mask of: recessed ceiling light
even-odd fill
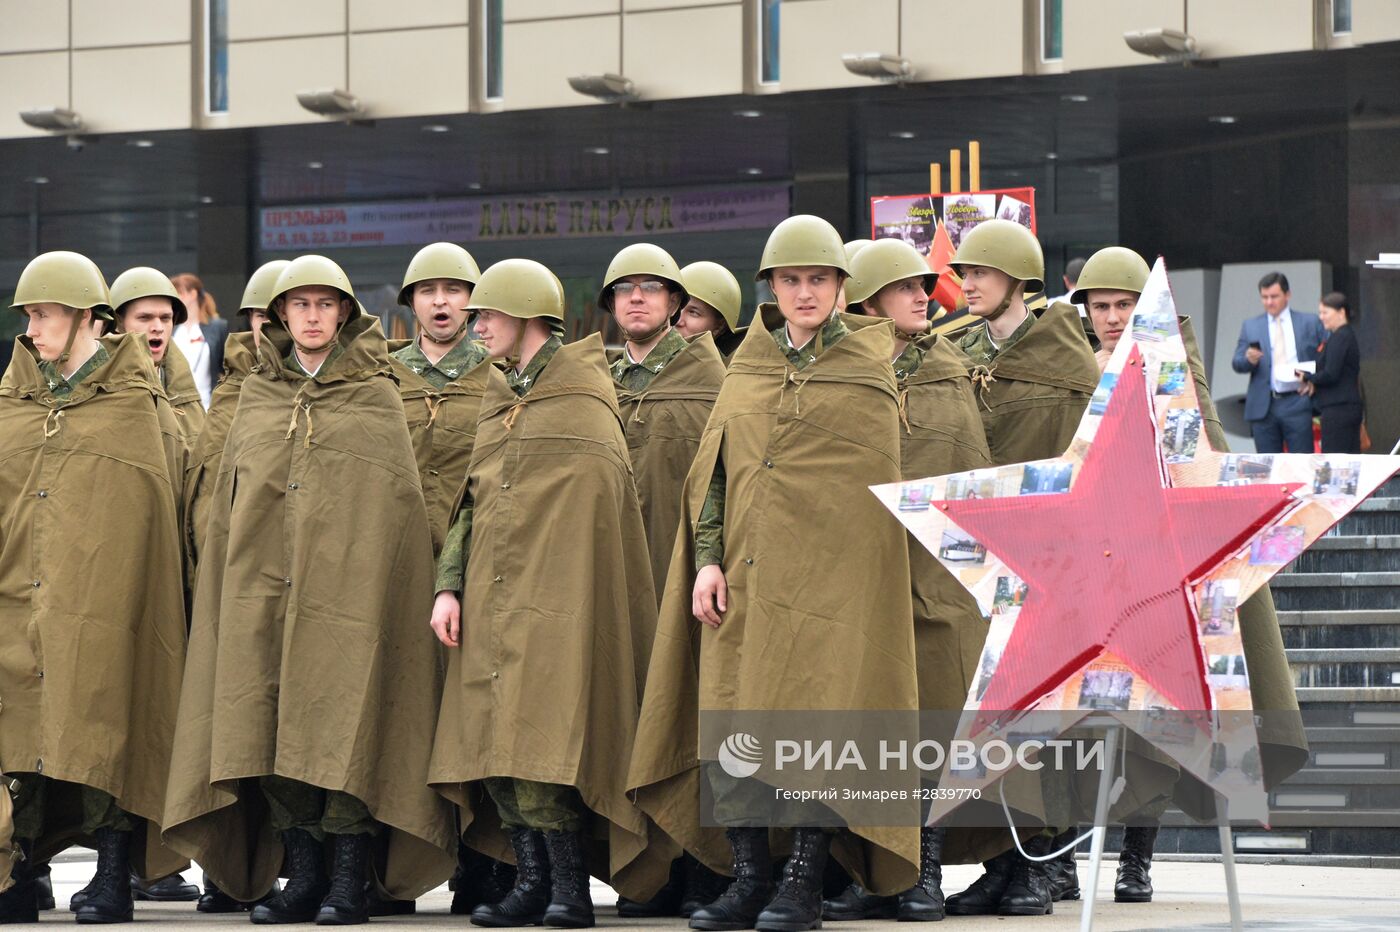
[[[763,169],[756,167],[749,167],[742,170],[742,174],[753,175],[759,175],[763,174]]]
[[[891,138],[904,140],[908,140],[916,138],[917,134],[911,131],[896,131],[889,134]]]
[[[137,148],[152,148],[155,144],[152,140],[146,139],[134,139],[132,140],[128,140],[127,144]]]
[[[1060,99],[1065,102],[1080,103],[1088,102],[1091,98],[1087,95],[1081,94],[1064,94]]]
[[[324,168],[324,163],[320,161],[310,161],[306,163],[306,167],[310,169],[317,170]]]
[[[1237,117],[1230,115],[1217,115],[1208,117],[1210,122],[1225,125],[1233,124],[1237,122]]]
[[[30,182],[34,184],[40,185],[49,183],[49,178],[44,176],[34,176],[27,179]]]
[[[451,127],[445,124],[428,124],[422,126],[422,131],[433,133],[445,133],[450,132]]]
[[[199,198],[199,202],[202,204],[212,204],[215,199],[211,196],[206,195]]]
[[[1045,154],[1045,158],[1052,161],[1058,159],[1058,154],[1055,152],[1048,152]]]
[[[482,187],[481,183],[477,182],[472,182],[467,185],[468,189],[473,190],[480,190]]]
[[[596,155],[600,156],[609,154],[610,150],[608,147],[600,146],[591,146],[584,149],[587,154]]]
[[[743,109],[739,110],[735,110],[733,115],[743,118],[757,118],[762,116],[762,111],[751,109]]]

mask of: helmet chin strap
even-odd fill
[[[79,331],[83,327],[81,310],[73,315],[64,348],[56,361],[56,365],[60,368],[68,362],[71,356],[71,352]]]

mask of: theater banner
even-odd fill
[[[544,240],[615,236],[658,236],[667,234],[772,228],[790,212],[790,185],[747,186],[721,189],[660,190],[620,193],[581,193],[524,197],[477,197],[393,202],[264,207],[259,214],[260,244],[264,251],[293,251],[317,248],[333,249],[372,246],[417,245],[435,241]]]

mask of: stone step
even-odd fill
[[[1303,553],[1284,570],[1286,574],[1312,575],[1328,573],[1377,572],[1400,572],[1400,549],[1392,546],[1376,546],[1375,541],[1400,541],[1400,536],[1354,536],[1350,537],[1321,538],[1307,551]],[[1319,548],[1318,544],[1335,542],[1363,542],[1361,546],[1336,547],[1330,546]],[[1365,546],[1364,542],[1372,542],[1372,546]]]
[[[1320,623],[1311,625],[1282,627],[1281,631],[1285,649],[1365,649],[1388,648],[1400,643],[1400,625],[1383,625],[1333,624]]]
[[[1378,747],[1389,744],[1400,746],[1400,727],[1346,725],[1339,724],[1317,725],[1310,724],[1305,728],[1310,747],[1315,751],[1319,748],[1334,749],[1349,749],[1351,745],[1365,745]]]
[[[1269,584],[1279,611],[1326,611],[1391,609],[1400,608],[1400,572],[1337,572],[1333,573],[1284,573],[1276,576]]]
[[[1384,609],[1380,610],[1307,611],[1285,611],[1281,610],[1277,613],[1280,625],[1284,627],[1296,626],[1377,625],[1393,625],[1400,626],[1400,609]]]
[[[1376,647],[1355,649],[1337,648],[1302,648],[1285,650],[1289,663],[1315,663],[1400,662],[1400,647]]]
[[[1297,772],[1275,790],[1281,792],[1298,786],[1331,785],[1349,783],[1372,786],[1379,785],[1389,786],[1393,785],[1400,786],[1400,770],[1386,767],[1377,768],[1347,767],[1307,767]]]
[[[1296,692],[1299,703],[1309,703],[1309,708],[1337,703],[1400,703],[1400,686],[1394,686],[1361,688],[1353,687],[1330,687],[1298,688]],[[1385,710],[1392,711],[1400,717],[1400,710]]]
[[[1356,535],[1328,534],[1318,539],[1309,547],[1307,553],[1322,550],[1400,550],[1400,535]]]
[[[1363,502],[1337,525],[1337,533],[1345,536],[1368,535],[1391,535],[1400,534],[1400,498],[1373,498]]]

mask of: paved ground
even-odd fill
[[[1368,932],[1400,929],[1400,871],[1368,868],[1243,864],[1238,867],[1246,929],[1297,932]],[[1096,906],[1096,930],[1194,929],[1215,932],[1229,928],[1222,873],[1218,863],[1161,862],[1153,866],[1156,900],[1151,904],[1113,904],[1111,890],[1114,864],[1106,861],[1100,885],[1109,900]],[[950,932],[1021,928],[1044,932],[1079,929],[1082,903],[1056,903],[1054,916],[1039,918],[950,918],[939,928]],[[247,916],[203,916],[195,912],[192,904],[137,904],[137,918],[168,928],[248,928]],[[466,919],[448,914],[450,895],[444,886],[419,900],[417,916],[373,920],[376,926],[467,927]],[[72,922],[64,909],[68,897],[90,878],[94,865],[90,859],[64,859],[53,864],[60,912],[45,915],[43,922]],[[613,893],[608,888],[595,884],[594,894],[600,927],[624,927],[630,932],[657,929],[683,930],[685,923],[618,919],[612,912]],[[946,870],[945,890],[958,891],[977,877],[979,866],[953,866]],[[877,927],[908,932],[913,927],[889,922],[827,924],[844,932],[870,932]],[[1080,861],[1081,884],[1087,882],[1087,863]],[[186,876],[197,881],[197,869]]]

